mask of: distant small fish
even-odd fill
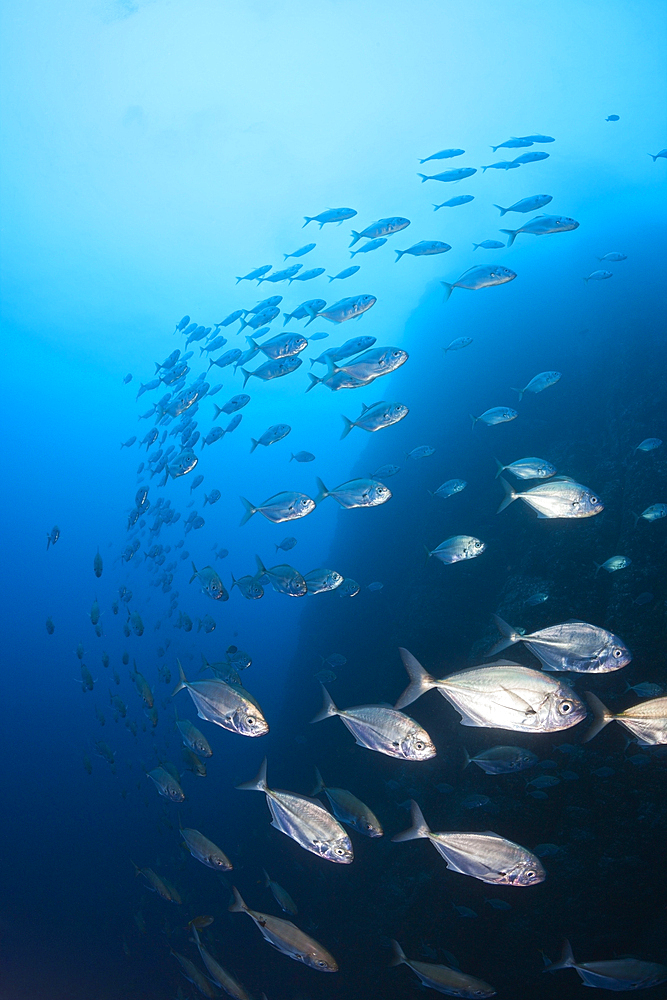
[[[631,563],[631,559],[621,555],[617,555],[609,558],[601,564],[594,563],[596,570],[595,577],[598,573],[602,568],[609,573],[612,573],[628,567]]]
[[[388,240],[384,237],[380,237],[370,241],[356,250],[350,250],[350,256],[353,257],[359,253],[371,252],[383,246]]]
[[[411,224],[409,219],[401,217],[390,217],[378,221],[367,226],[363,231],[359,232],[353,230],[351,234],[353,238],[349,246],[353,246],[359,240],[363,238],[371,240],[388,236],[405,229]]]
[[[613,277],[612,272],[604,270],[596,270],[583,279],[586,284],[591,280],[598,281],[605,280]]]
[[[377,592],[383,589],[384,585],[380,582],[376,581],[367,585],[367,589],[371,592]]]
[[[624,693],[631,690],[641,697],[648,698],[657,697],[663,693],[664,689],[661,685],[651,682],[642,682],[635,685],[626,684],[626,688]]]
[[[508,407],[494,407],[484,411],[478,418],[470,414],[473,430],[477,422],[481,422],[490,426],[508,422],[515,419],[518,415],[518,412]]]
[[[288,536],[281,541],[281,543],[275,545],[276,551],[280,550],[287,551],[291,550],[297,543],[297,539],[292,536]]]
[[[600,261],[620,262],[627,259],[627,255],[617,252],[609,252],[603,256],[596,258]]]
[[[505,244],[501,242],[494,240],[486,240],[480,243],[473,243],[473,251],[479,248],[488,249],[499,249],[504,248]]]
[[[540,215],[531,219],[523,226],[515,230],[501,229],[509,238],[507,244],[508,248],[512,246],[517,236],[522,233],[540,236],[576,230],[580,225],[576,220],[566,217],[560,216]]]
[[[525,153],[515,158],[512,163],[521,165],[540,161],[549,158],[549,153],[538,151],[530,151],[532,152]]]
[[[288,435],[291,431],[291,427],[286,424],[278,424],[270,427],[257,439],[251,438],[251,454],[260,444],[266,447],[278,442]]]
[[[485,543],[472,536],[458,535],[447,539],[431,551],[426,549],[429,557],[433,556],[445,564],[451,564],[474,558],[482,554],[486,547]]]
[[[643,606],[653,601],[654,597],[652,593],[648,592],[643,592],[634,599],[632,603],[638,606]]]
[[[472,793],[465,796],[461,801],[461,805],[466,809],[474,809],[481,808],[490,803],[491,799],[487,796],[482,794],[476,794]]]
[[[461,205],[466,204],[474,200],[474,196],[468,195],[454,197],[439,205],[433,205],[435,211],[436,211],[443,207],[457,207]]]
[[[428,157],[419,160],[420,164],[433,160],[440,159],[444,159],[456,157],[465,153],[465,150],[458,148],[448,148],[432,154]]]
[[[460,350],[468,346],[473,342],[473,338],[469,337],[461,337],[452,340],[448,346],[442,349],[444,352]]]
[[[323,684],[328,684],[333,682],[337,679],[337,675],[333,671],[324,669],[319,671],[313,675],[315,679],[319,680]]]
[[[360,592],[360,586],[356,581],[351,578],[345,578],[338,589],[339,596],[344,597],[354,597]]]
[[[536,606],[543,603],[549,599],[549,594],[545,592],[536,592],[527,598],[524,603],[529,606]]]
[[[553,385],[561,379],[561,373],[554,371],[547,371],[534,376],[523,389],[514,388],[513,390],[519,393],[519,402],[521,401],[525,393],[531,393],[536,394]]]
[[[615,114],[613,114],[608,116],[604,121],[613,122],[620,120],[620,116]]]
[[[502,160],[491,164],[480,166],[484,174],[487,169],[503,169],[501,170],[518,169],[521,165],[521,163],[506,160]]]
[[[400,472],[400,467],[388,464],[380,467],[373,473],[371,474],[371,478],[381,480],[387,477],[390,477]]]
[[[349,277],[356,273],[360,270],[360,265],[353,265],[332,276],[328,276],[330,282],[337,279],[344,279]]]
[[[658,154],[648,154],[652,159],[654,163],[658,158],[667,158],[667,148],[663,148]]]
[[[315,456],[311,453],[306,451],[302,451],[291,454],[290,461],[294,460],[300,463],[305,463],[310,462],[315,460]]]
[[[510,904],[504,900],[496,898],[488,898],[484,897],[484,902],[491,906],[495,909],[504,911],[508,911],[512,908]]]
[[[237,276],[236,281],[237,285],[241,280],[257,280],[273,269],[271,264],[266,265],[263,265],[252,270],[247,274],[243,276]]]
[[[427,445],[424,445],[413,448],[409,453],[405,453],[407,459],[412,459],[416,460],[432,456],[435,452],[435,448]]]
[[[468,167],[466,168],[456,168],[445,171],[435,175],[425,175],[418,172],[418,176],[422,178],[422,183],[430,179],[443,182],[455,182],[472,176],[477,172],[477,168]]]
[[[329,209],[320,213],[319,215],[312,217],[306,217],[303,228],[312,221],[319,223],[320,230],[326,223],[333,223],[340,224],[344,221],[357,215],[357,211],[349,208],[338,208],[336,209]]]
[[[314,249],[316,245],[315,243],[311,243],[303,246],[291,253],[287,254],[283,254],[285,260],[291,257],[300,257],[308,253]]]
[[[508,212],[513,212],[528,213],[536,211],[550,203],[554,197],[550,195],[536,195],[522,199],[506,209],[498,205],[493,205],[501,212],[501,217]]]
[[[655,438],[648,438],[639,443],[633,450],[633,455],[638,450],[647,453],[660,447],[663,443],[661,439]]]
[[[495,152],[501,148],[506,148],[511,149],[531,146],[533,142],[532,138],[528,137],[513,137],[497,145],[491,145],[492,151]]]
[[[450,244],[441,241],[433,240],[424,240],[405,250],[396,250],[397,257],[396,262],[404,255],[421,256],[426,256],[435,255],[447,252],[452,249]]]
[[[636,527],[640,518],[650,522],[661,519],[667,516],[667,504],[661,503],[657,503],[646,508],[642,513],[638,515],[633,512],[632,513],[634,520],[634,526]]]
[[[555,856],[561,852],[561,848],[554,844],[550,843],[538,844],[534,849],[534,853],[540,858],[551,857]]]
[[[478,916],[477,912],[468,907],[452,903],[453,907],[459,915],[465,918],[477,918]]]
[[[453,282],[440,282],[445,289],[445,302],[456,287],[469,290],[477,290],[510,282],[517,277],[516,273],[505,267],[494,265],[483,265],[476,267],[471,267]]]
[[[467,485],[466,481],[459,479],[453,479],[444,483],[434,491],[431,495],[445,499],[462,491]]]
[[[552,464],[543,459],[532,457],[520,459],[506,465],[502,465],[496,458],[497,469],[496,478],[500,476],[503,471],[509,471],[518,478],[523,480],[532,479],[548,479],[555,475],[556,469]]]

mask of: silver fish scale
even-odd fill
[[[430,744],[430,736],[410,718],[399,711],[378,706],[365,706],[338,713],[340,717],[359,745],[391,756],[402,757],[406,756],[402,749],[402,745],[415,739],[421,737],[425,743]]]
[[[258,714],[260,719],[264,719],[261,710],[255,699],[244,689],[220,679],[206,681],[197,681],[186,685],[200,718],[214,723],[233,732],[240,732],[235,721],[238,712],[246,713],[252,707]]]
[[[544,880],[544,870],[539,860],[524,848],[491,832],[476,834],[454,833],[440,833],[430,834],[429,838],[446,862],[447,867],[462,874],[468,875],[489,884],[530,884]]]
[[[584,622],[574,621],[549,627],[525,637],[524,643],[542,662],[546,670],[560,670],[576,672],[602,673],[621,668],[631,661],[630,654],[618,638],[606,630]],[[614,650],[619,650],[618,656],[614,657]]]
[[[572,480],[554,479],[539,485],[521,494],[520,497],[537,511],[540,517],[552,517],[565,516],[570,517],[587,516],[586,510],[576,513],[577,508],[590,492],[587,488]]]
[[[296,841],[303,848],[317,855],[329,854],[335,844],[341,843],[351,853],[351,843],[339,823],[317,800],[286,791],[266,789],[267,802],[272,815],[272,826]],[[339,859],[345,863],[349,859]]]

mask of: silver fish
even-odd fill
[[[521,165],[529,163],[536,162],[549,158],[550,154],[540,151],[531,151],[531,152],[522,154],[514,159],[513,163],[516,164]]]
[[[303,266],[302,264],[294,264],[294,265],[258,278],[258,284],[264,281],[275,283],[292,278]]]
[[[464,195],[460,196],[457,196],[439,205],[433,205],[435,211],[443,207],[457,207],[461,205],[466,204],[474,200],[474,196],[468,195]]]
[[[236,586],[245,598],[251,600],[261,599],[264,595],[264,590],[262,586],[257,580],[255,576],[249,575],[245,575],[237,579],[232,575],[232,589]]]
[[[667,981],[667,967],[658,963],[643,961],[632,958],[615,959],[581,963],[576,963],[569,941],[565,940],[560,961],[548,965],[543,971],[553,972],[567,968],[575,969],[586,987],[595,987],[612,991],[631,991],[648,988]]]
[[[561,373],[553,371],[538,374],[522,389],[515,388],[513,391],[519,392],[519,403],[525,393],[538,393],[559,381],[561,377]]]
[[[259,556],[255,556],[258,568],[256,579],[261,582],[269,581],[272,585],[274,590],[287,596],[296,597],[306,596],[307,591],[307,584],[303,576],[295,569],[287,564],[275,566],[269,569],[264,566]]]
[[[445,302],[449,297],[454,288],[460,288],[470,290],[477,290],[502,284],[512,281],[517,276],[515,272],[505,267],[497,265],[482,265],[471,267],[453,282],[440,281],[445,289]]]
[[[332,955],[320,944],[301,931],[291,922],[249,909],[235,887],[233,887],[234,901],[229,908],[231,912],[245,912],[251,917],[267,942],[283,954],[317,971],[328,972],[338,972],[338,966]]]
[[[478,754],[471,759],[466,752],[466,765],[471,762],[477,764],[486,774],[501,774],[518,772],[534,766],[538,759],[534,753],[527,749],[513,746],[495,746]]]
[[[355,479],[342,484],[329,492],[321,479],[317,478],[318,494],[314,504],[318,504],[327,497],[333,497],[342,508],[349,509],[359,507],[372,507],[385,503],[391,498],[392,494],[388,488],[375,479]]]
[[[579,224],[576,220],[566,217],[559,216],[539,215],[530,220],[523,226],[516,230],[502,229],[500,231],[509,236],[507,247],[511,247],[517,236],[521,233],[530,234],[538,236],[563,232],[572,231],[578,228]]]
[[[433,240],[425,240],[420,242],[405,250],[396,250],[397,257],[396,262],[404,255],[421,256],[426,256],[435,255],[447,252],[451,249],[451,245],[441,241]]]
[[[256,344],[252,338],[246,338],[251,347],[262,352],[269,358],[273,360],[294,356],[304,350],[307,346],[308,342],[304,337],[299,334],[289,333],[280,334],[261,344]]]
[[[334,362],[340,361],[366,350],[374,345],[376,341],[376,337],[366,336],[362,336],[348,340],[341,346],[337,348],[332,348],[325,351],[319,356],[310,360],[311,366],[316,363],[327,364],[329,358]]]
[[[594,563],[596,570],[595,576],[597,576],[598,572],[602,569],[609,573],[613,573],[626,568],[631,565],[631,559],[622,555],[616,555],[607,559],[601,564]]]
[[[291,319],[304,319],[308,316],[312,319],[316,316],[317,312],[326,306],[326,301],[321,299],[312,299],[300,304],[290,313],[283,313],[284,319],[283,325],[285,326]],[[359,270],[358,266],[355,270]]]
[[[339,587],[343,582],[343,577],[337,572],[333,570],[324,568],[311,571],[305,574],[304,578],[306,582],[308,594],[314,595],[331,591]]]
[[[229,599],[229,595],[221,579],[215,570],[210,565],[205,567],[201,570],[197,570],[194,562],[192,562],[193,574],[190,579],[190,584],[197,578],[201,585],[202,592],[212,599],[225,601]]]
[[[382,219],[366,227],[363,231],[359,232],[352,230],[352,242],[348,245],[351,247],[360,239],[365,238],[370,240],[391,235],[404,229],[410,225],[410,220],[400,217],[392,217],[390,218]]]
[[[305,217],[304,228],[312,221],[318,222],[320,229],[327,223],[335,223],[339,224],[346,220],[356,216],[357,211],[349,208],[337,208],[335,209],[328,209],[322,212],[318,215],[314,217]]]
[[[520,634],[495,613],[493,619],[504,638],[494,646],[488,655],[494,656],[515,643],[523,642],[540,661],[546,671],[564,671],[584,673],[604,673],[620,669],[631,662],[632,656],[625,644],[616,636],[605,629],[577,620],[573,620],[543,629],[528,635]]]
[[[306,495],[302,493],[287,491],[270,497],[258,506],[254,506],[246,498],[240,497],[246,511],[240,523],[242,527],[255,513],[259,512],[266,518],[274,523],[278,523],[299,518],[307,515],[315,509],[316,503]]]
[[[178,662],[180,679],[178,684],[172,693],[172,697],[183,689],[188,690],[195,706],[199,717],[228,730],[244,736],[255,737],[265,735],[270,729],[258,704],[252,695],[239,685],[218,678],[188,683],[179,660]]]
[[[212,757],[212,750],[205,736],[188,720],[179,719],[176,715],[175,723],[181,735],[184,745],[200,756],[207,758]]]
[[[240,368],[244,375],[244,388],[249,379],[254,376],[258,377],[261,380],[266,381],[285,376],[297,370],[302,365],[302,361],[299,357],[290,356],[279,360],[275,360],[268,361],[255,370],[251,372],[244,368]]]
[[[263,265],[252,270],[247,274],[243,276],[237,276],[236,281],[237,285],[241,280],[257,280],[270,271],[272,267],[271,263],[266,265]]]
[[[251,1000],[250,996],[241,984],[223,968],[219,964],[201,943],[196,926],[191,922],[190,927],[202,960],[212,981],[235,1000]]]
[[[655,438],[648,438],[639,443],[633,450],[633,455],[638,450],[647,453],[660,447],[663,443],[661,439]]]
[[[610,721],[618,721],[636,737],[641,745],[667,745],[667,697],[659,697],[644,701],[619,713],[611,713],[596,695],[586,691],[586,696],[594,713],[594,722],[587,734],[585,742],[591,741]]]
[[[636,527],[640,517],[649,522],[661,519],[667,516],[667,504],[663,503],[657,503],[648,507],[639,515],[633,513],[633,517],[635,520],[635,527]]]
[[[342,372],[361,383],[366,383],[372,381],[376,378],[394,371],[405,363],[408,359],[408,353],[398,348],[390,347],[386,348],[376,348],[366,351],[345,364],[337,364],[330,357],[326,357],[329,378]]]
[[[353,297],[345,298],[324,309],[319,310],[316,315],[335,323],[341,323],[355,318],[360,316],[374,305],[377,300],[375,296],[366,294]],[[306,325],[313,321],[311,317]]]
[[[383,246],[387,241],[386,237],[381,237],[372,240],[356,250],[350,251],[350,257],[353,258],[356,254],[361,253],[371,252]]]
[[[444,483],[430,494],[445,499],[462,491],[467,485],[466,481],[458,479],[453,479]]]
[[[455,182],[464,179],[473,175],[477,172],[476,168],[469,167],[467,168],[456,168],[445,171],[435,175],[425,175],[418,172],[418,176],[421,177],[423,183],[428,180],[431,179],[443,182]]]
[[[207,867],[220,871],[233,869],[232,863],[222,851],[210,840],[197,830],[188,828],[181,828],[180,833],[191,855]]]
[[[251,454],[260,444],[266,447],[278,442],[288,435],[291,431],[290,425],[284,424],[280,424],[269,427],[258,439],[251,438]]]
[[[429,839],[444,859],[449,869],[475,878],[488,884],[507,885],[522,887],[533,885],[544,881],[546,873],[539,859],[526,849],[490,831],[483,833],[433,833],[429,828],[417,803],[412,800],[411,805],[412,828],[392,837],[393,843],[422,838]]]
[[[446,353],[449,351],[459,350],[469,346],[473,342],[473,338],[469,337],[460,337],[450,342],[448,346],[442,349]]]
[[[420,164],[436,159],[445,159],[455,157],[464,154],[465,150],[457,148],[448,148],[435,153],[426,158],[419,160]]]
[[[183,976],[196,987],[199,993],[210,1000],[215,1000],[218,995],[216,990],[209,980],[189,959],[170,948],[170,954],[179,962]]]
[[[316,767],[316,786],[312,793],[313,797],[324,792],[329,800],[333,812],[337,819],[361,833],[369,837],[374,838],[383,836],[383,830],[379,821],[369,807],[362,802],[348,790],[326,786],[318,769]]]
[[[272,817],[272,826],[293,839],[303,848],[329,861],[340,864],[350,864],[353,860],[353,849],[348,836],[335,818],[315,799],[287,791],[269,789],[267,783],[267,763],[265,757],[255,780],[236,786],[241,790],[256,790],[265,793],[267,801]]]
[[[390,756],[408,760],[426,760],[436,756],[436,750],[427,732],[412,719],[399,711],[378,705],[359,706],[348,710],[338,710],[327,690],[321,684],[324,700],[323,708],[310,722],[315,723],[333,716],[338,716],[353,735],[358,745]]]
[[[160,766],[147,773],[148,777],[153,781],[158,790],[160,795],[168,799],[173,802],[179,803],[184,801],[185,795],[179,783],[165,768]]]
[[[317,246],[315,243],[310,243],[305,245],[293,252],[288,254],[283,254],[285,261],[291,257],[300,257],[308,253]]]
[[[347,436],[354,427],[370,432],[374,432],[397,423],[408,415],[409,410],[406,405],[399,403],[388,403],[383,401],[368,406],[362,405],[362,412],[355,422],[343,415],[344,427],[341,436],[341,440]]]
[[[586,284],[591,280],[597,281],[606,280],[613,277],[613,273],[609,271],[605,270],[596,270],[583,279]]]
[[[518,412],[511,408],[502,406],[491,408],[487,410],[478,417],[470,414],[473,430],[477,422],[481,422],[489,426],[492,426],[508,422],[514,419],[518,416]]]
[[[508,470],[519,479],[544,479],[552,477],[556,472],[556,468],[545,460],[538,458],[528,457],[523,459],[517,460],[507,465],[503,465],[496,458],[497,469],[496,478],[498,478],[502,472]]]
[[[437,688],[441,695],[460,713],[462,726],[503,729],[522,732],[558,732],[576,725],[586,717],[586,707],[567,684],[546,674],[505,661],[463,670],[438,680],[429,675],[410,652],[401,647],[399,651],[411,682],[395,704],[400,710],[410,704],[431,688]]]
[[[271,879],[266,870],[263,870],[265,881],[265,887],[269,888],[280,908],[284,911],[293,915],[297,915],[298,911],[297,905],[287,891],[278,883]]]
[[[356,273],[360,270],[360,265],[353,265],[347,268],[346,268],[341,271],[336,275],[332,276],[328,275],[329,282],[330,282],[336,279],[344,279],[351,276]]]
[[[482,554],[486,548],[486,544],[473,536],[459,535],[450,538],[441,543],[433,550],[426,549],[429,557],[433,556],[445,564],[453,564],[460,561],[472,559]]]
[[[498,208],[502,216],[509,212],[529,213],[537,210],[549,204],[554,198],[549,195],[536,195],[519,200],[508,208],[504,208],[498,205],[493,206]]]
[[[604,510],[604,504],[591,490],[568,477],[557,477],[521,493],[516,492],[502,475],[500,479],[505,491],[505,497],[498,510],[498,514],[515,500],[520,498],[537,512],[538,518],[580,518],[593,516]]]
[[[392,956],[391,967],[406,964],[418,977],[424,986],[439,992],[462,998],[486,998],[495,996],[497,991],[487,983],[475,977],[463,973],[457,969],[446,966],[414,960],[408,960],[397,941],[392,940]]]

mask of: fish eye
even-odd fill
[[[321,960],[317,960],[317,964],[318,966],[323,968],[326,967],[326,963],[325,961],[320,959]]]
[[[591,495],[590,500],[591,504],[596,504],[598,503],[598,499],[596,497],[592,496]]]
[[[345,852],[342,848],[337,848],[336,850],[335,848],[335,853],[339,856],[344,856]]]
[[[248,725],[254,725],[255,721],[254,717],[248,717],[247,720]]]
[[[565,715],[570,713],[572,709],[572,704],[568,701],[563,701],[559,706],[560,713]]]
[[[615,647],[613,651],[613,655],[615,658],[619,658],[622,654],[622,650],[620,648],[616,647]]]
[[[536,873],[534,871],[530,870],[525,873],[527,878],[531,879],[535,877],[536,877]]]
[[[421,741],[417,741],[415,744],[415,749],[420,750],[424,749],[424,743]]]

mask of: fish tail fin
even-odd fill
[[[240,497],[242,504],[244,505],[245,511],[244,515],[239,525],[242,526],[247,523],[250,518],[257,512],[257,508],[255,508],[245,497]]]
[[[508,211],[508,209],[503,208],[503,207],[496,204],[494,204],[494,207],[498,208],[501,214],[501,217],[505,215]]]
[[[639,518],[640,520],[640,515],[637,514],[633,511],[631,511],[631,514],[634,520],[634,528],[636,528],[638,524]]]
[[[497,472],[495,478],[498,478],[505,469],[506,467],[502,465],[502,463],[496,458],[493,459],[495,460],[497,467]]]
[[[500,652],[521,640],[522,636],[499,616],[492,613],[492,617],[503,638],[497,643],[486,653],[486,657],[495,656]]]
[[[327,276],[329,281],[330,282],[334,280],[335,278],[335,276]]]
[[[589,278],[590,277],[584,277],[583,280],[586,285],[588,284]]]
[[[234,896],[234,900],[228,908],[230,912],[248,912],[248,908],[235,886],[233,886],[232,891]]]
[[[500,146],[490,146],[490,147],[494,153],[496,152],[499,147]]]
[[[505,492],[505,496],[498,509],[497,513],[501,512],[515,500],[517,499],[520,494],[516,492],[508,481],[502,475],[499,478]]]
[[[263,760],[258,773],[252,781],[241,784],[235,787],[239,790],[254,790],[266,792],[267,788],[267,760],[265,756]]]
[[[271,881],[270,877],[265,869],[262,869],[265,881],[264,883],[265,887],[269,887]]]
[[[508,248],[512,245],[517,235],[518,231],[514,231],[505,229],[500,229],[500,233],[501,232],[508,235],[509,237],[508,241],[506,245]]]
[[[411,810],[412,826],[407,830],[392,837],[392,842],[401,842],[414,839],[419,839],[428,838],[431,832],[417,803],[411,799]]]
[[[395,250],[395,253],[397,254],[396,261],[394,262],[398,262],[401,258],[407,251],[403,251]]]
[[[261,558],[256,554],[255,557],[258,570],[257,577],[262,576],[266,574],[266,569],[262,562]]]
[[[515,387],[511,387],[512,391],[516,391],[517,392],[519,397],[518,402],[521,402],[525,390],[522,390]]]
[[[324,720],[326,718],[339,714],[336,706],[326,688],[321,684],[323,695],[323,709],[311,719],[311,724]]]
[[[311,794],[311,797],[314,797],[322,792],[325,788],[323,780],[318,768],[315,766],[316,780],[316,784]]]
[[[594,566],[595,564],[596,570],[594,576],[596,578],[599,572],[602,567],[602,564],[598,564],[598,563],[594,561]]]
[[[400,647],[399,651],[404,666],[408,674],[410,682],[408,686],[397,701],[394,707],[400,710],[415,701],[423,694],[436,685],[436,681],[407,649]]]
[[[614,714],[610,712],[597,696],[590,692],[585,692],[586,698],[594,714],[594,721],[587,733],[584,742],[588,742],[594,738],[607,724],[617,718]]]
[[[473,414],[469,414],[470,417],[472,422],[471,429],[473,429],[480,418],[475,417]]]
[[[428,564],[428,560],[431,556],[431,551],[428,547],[428,546],[424,544],[423,547],[426,554],[426,557],[424,563],[424,567]]]
[[[295,458],[294,453],[290,453],[290,458],[289,460],[290,462]]]
[[[653,162],[656,162],[657,158],[657,155],[654,155],[649,153],[648,155],[652,158]]]
[[[303,229],[307,225],[312,221],[315,221],[313,217],[304,217],[305,221],[303,226],[302,227]]]
[[[360,238],[361,240],[361,234],[356,231],[352,230],[351,233],[352,237],[353,237],[352,241],[349,245],[349,247],[353,246]]]
[[[478,248],[482,245],[480,244],[479,244],[473,243],[473,250],[479,249]]]
[[[252,441],[250,453],[253,453],[259,443],[259,441],[251,437],[251,443]]]
[[[430,178],[428,176],[418,172],[418,176],[421,177],[423,183]]]
[[[467,768],[471,761],[471,758],[466,748],[464,746],[463,750],[464,754],[464,760],[463,771]]]
[[[562,954],[558,961],[547,966],[544,971],[554,972],[561,969],[574,967],[576,964],[572,949],[569,941],[565,940],[563,944]]]
[[[244,380],[243,387],[245,388],[246,385],[249,378],[255,373],[249,372],[244,368],[242,366],[241,371],[243,372],[244,376]]]
[[[441,285],[445,288],[444,298],[443,299],[444,302],[448,301],[453,289],[453,284],[448,282],[440,281]]]
[[[180,660],[177,659],[178,666],[179,670],[179,682],[176,687],[172,693],[172,697],[178,693],[182,690],[187,687],[187,680],[184,673]]]
[[[235,585],[236,586],[238,585],[236,580],[234,577],[233,572],[231,575],[232,580],[232,584],[230,589],[233,589]]]
[[[325,498],[330,495],[325,485],[322,480],[318,477],[316,477],[316,481],[318,490],[318,493],[315,499],[316,505],[320,503]]]
[[[344,422],[344,428],[341,434],[341,440],[345,438],[348,435],[355,425],[353,421],[349,420],[345,415],[341,415]]]
[[[192,562],[193,574],[191,577],[189,582],[192,583],[196,578],[198,574],[198,572],[194,563],[195,562]]]
[[[485,170],[489,168],[489,165],[485,166],[482,166],[481,168],[483,172],[483,173],[487,171]]]
[[[401,947],[396,940],[392,939],[391,942],[391,954],[390,967],[394,967],[407,962],[406,957]]]
[[[307,372],[308,376],[311,381],[311,383],[305,391],[308,392],[312,390],[314,386],[324,381],[324,379],[316,376],[311,372]]]

